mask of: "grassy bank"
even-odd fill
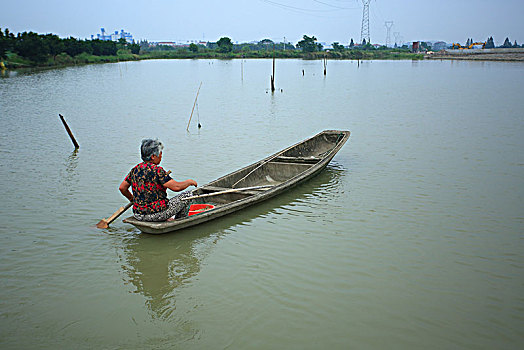
[[[222,53],[214,51],[191,52],[188,50],[175,50],[171,51],[154,51],[140,54],[140,59],[234,59],[245,58],[249,59],[258,58],[278,58],[282,59],[286,58],[303,59],[311,60],[327,58],[328,59],[353,60],[360,59],[365,60],[386,59],[384,60],[399,59],[424,59],[424,55],[412,53],[406,51],[382,50],[355,50],[335,51],[313,52],[303,52],[299,50],[277,51],[238,51],[226,53]]]
[[[65,53],[62,53],[55,56],[49,56],[46,61],[37,63],[21,57],[14,53],[8,52],[5,59],[1,60],[8,69],[58,67],[88,64],[105,63],[112,63],[124,61],[131,61],[155,59],[239,59],[244,58],[249,59],[266,58],[315,60],[324,58],[342,60],[389,60],[393,59],[400,60],[424,59],[424,54],[416,54],[404,51],[382,50],[355,50],[335,51],[317,52],[305,53],[299,50],[279,51],[243,51],[223,53],[211,50],[207,50],[198,52],[192,52],[188,50],[151,51],[138,54],[133,54],[128,50],[119,50],[118,55],[106,56],[98,56],[85,53],[72,57]]]
[[[37,68],[70,66],[75,65],[101,63],[109,63],[114,62],[138,60],[140,59],[139,55],[124,52],[113,56],[97,56],[83,53],[73,57],[69,56],[65,52],[52,57],[48,57],[46,61],[37,63],[19,56],[14,53],[7,53],[6,58],[2,61],[7,68],[15,69],[22,68]]]

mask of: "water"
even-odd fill
[[[271,349],[348,349],[431,349],[454,348],[469,349],[518,348],[524,340],[524,204],[524,138],[523,63],[415,61],[329,62],[325,78],[321,61],[277,60],[275,94],[268,92],[272,60],[162,60],[66,68],[33,73],[12,74],[0,80],[1,155],[2,203],[0,207],[0,348],[5,349],[41,348],[168,349]],[[177,179],[195,178],[201,185],[326,129],[350,129],[353,135],[324,172],[312,180],[262,204],[197,227],[161,236],[145,235],[118,220],[106,231],[93,226],[125,203],[117,188],[128,170],[139,161],[138,147],[143,137],[159,137],[166,145],[162,164]],[[81,146],[76,153],[57,115],[63,114]],[[185,131],[200,81],[202,86],[189,131]]]

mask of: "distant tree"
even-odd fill
[[[129,48],[132,54],[139,54],[141,47],[139,44],[133,43],[132,44],[128,44],[128,48]]]
[[[45,61],[49,53],[49,49],[42,39],[37,33],[31,32],[25,32],[17,35],[14,49],[17,54],[32,61],[37,63],[41,63]]]
[[[349,47],[352,48],[355,46],[355,45],[352,37],[350,41]]]
[[[10,33],[8,29],[6,28],[4,33],[2,32],[0,27],[0,58],[5,57],[7,51],[13,49],[14,42],[15,40],[14,34]]]
[[[304,53],[305,52],[310,52],[321,51],[322,49],[322,45],[318,43],[316,43],[317,40],[314,36],[310,37],[306,36],[308,35],[304,35],[302,40],[297,43],[297,47],[302,49]]]
[[[226,53],[231,52],[233,48],[233,44],[230,38],[226,37],[221,37],[217,42],[217,48],[219,52]]]
[[[493,37],[489,37],[491,38],[488,38],[484,47],[484,48],[488,49],[493,48],[495,48]]]
[[[373,50],[374,48],[374,47],[370,42],[366,42],[365,38],[363,41],[363,45],[360,48],[364,50]]]
[[[511,48],[512,46],[511,42],[510,42],[508,37],[507,37],[504,42],[502,46],[500,47],[505,48]]]
[[[56,35],[50,34],[45,35],[41,38],[43,39],[46,46],[48,47],[49,53],[55,60],[57,55],[65,51],[65,46],[63,40],[61,39]]]
[[[269,39],[264,39],[259,42],[258,41],[259,50],[262,49],[269,50],[270,47],[273,47],[274,43],[275,42]]]
[[[93,51],[91,46],[88,42],[84,41],[81,41],[75,38],[71,37],[70,38],[64,39],[63,42],[65,47],[65,51],[69,56],[73,57],[82,53],[85,52],[91,55]]]
[[[432,47],[431,47],[430,43],[425,42],[421,42],[420,46],[421,48],[422,49],[427,51],[431,50]]]
[[[516,48],[520,47],[519,46],[516,40],[515,39],[513,47]]]
[[[335,42],[332,44],[334,51],[342,52],[345,49],[343,45],[341,45],[337,42]]]
[[[115,56],[118,50],[117,45],[115,42],[111,41],[104,41],[97,39],[90,41],[91,46],[92,50],[92,54],[98,56]]]
[[[189,46],[189,50],[194,53],[198,52],[198,46],[196,44],[192,43]]]

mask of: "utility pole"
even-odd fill
[[[366,42],[366,43],[370,43],[370,39],[369,20],[369,5],[371,1],[372,0],[362,0],[364,6],[363,11],[362,23],[361,32],[361,45],[363,42],[365,38]]]
[[[386,47],[390,47],[391,45],[391,29],[393,25],[393,21],[385,21],[385,25],[387,30],[387,32],[385,44]]]

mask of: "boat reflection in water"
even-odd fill
[[[176,299],[178,291],[192,280],[200,271],[202,263],[210,252],[216,248],[216,243],[237,227],[246,227],[253,220],[274,215],[298,215],[293,208],[297,203],[304,209],[304,203],[309,203],[318,199],[324,202],[340,193],[341,179],[344,175],[345,169],[333,161],[327,168],[314,178],[276,197],[248,208],[244,210],[201,225],[165,235],[158,235],[138,234],[138,229],[133,229],[134,234],[124,242],[124,260],[121,265],[124,270],[124,282],[132,285],[136,288],[134,292],[142,294],[145,298],[145,302],[154,319],[171,320],[176,307]],[[312,205],[306,214],[302,212],[304,220],[310,220],[314,210],[318,210],[318,206]]]

